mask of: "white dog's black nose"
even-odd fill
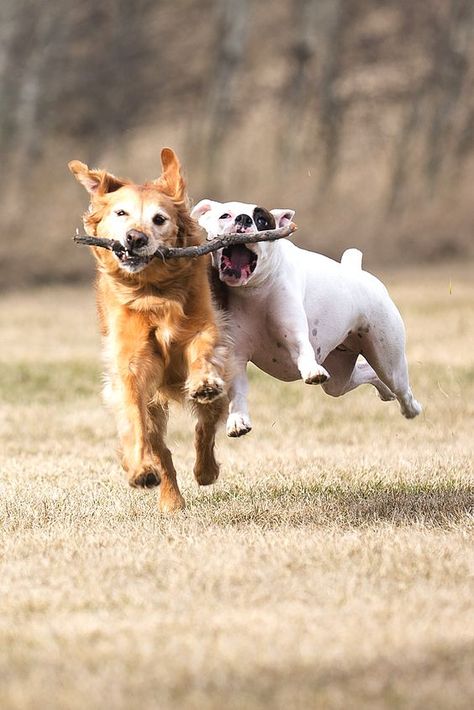
[[[126,243],[127,249],[131,250],[138,249],[145,247],[148,243],[148,236],[142,232],[134,229],[130,229],[126,234]]]
[[[248,215],[244,214],[239,214],[235,219],[235,224],[243,228],[248,228],[252,226],[253,224],[252,218]]]

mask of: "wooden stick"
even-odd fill
[[[164,259],[170,258],[197,257],[213,252],[225,247],[243,244],[254,243],[261,241],[272,241],[289,236],[297,229],[296,224],[292,223],[289,225],[278,229],[261,231],[253,234],[246,234],[238,233],[226,235],[221,235],[199,246],[194,246],[178,248],[168,247],[164,245],[160,247],[156,251],[152,256]],[[117,240],[93,237],[85,235],[80,235],[76,234],[73,238],[74,242],[78,244],[103,248],[113,251],[117,255],[122,254],[126,251],[125,247]]]

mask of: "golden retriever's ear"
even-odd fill
[[[182,175],[179,161],[174,151],[170,148],[163,148],[161,152],[162,174],[155,182],[162,191],[176,202],[183,202],[186,196],[186,189],[185,182]]]
[[[117,177],[104,170],[91,169],[85,164],[77,160],[73,160],[68,163],[68,167],[76,178],[92,196],[96,196],[101,195],[115,191],[124,185],[128,183],[128,181]]]

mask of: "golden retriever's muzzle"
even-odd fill
[[[130,229],[126,234],[126,247],[129,252],[138,252],[142,249],[148,245],[149,238],[145,233],[135,229]]]
[[[143,252],[149,245],[149,237],[143,232],[135,229],[131,229],[126,233],[125,240],[125,246],[122,252],[115,252],[115,255],[119,262],[122,268],[132,273],[137,273],[146,267],[154,256]]]

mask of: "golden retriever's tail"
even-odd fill
[[[345,250],[341,258],[341,264],[355,270],[362,270],[362,261],[363,255],[361,251],[355,248],[350,248]]]

